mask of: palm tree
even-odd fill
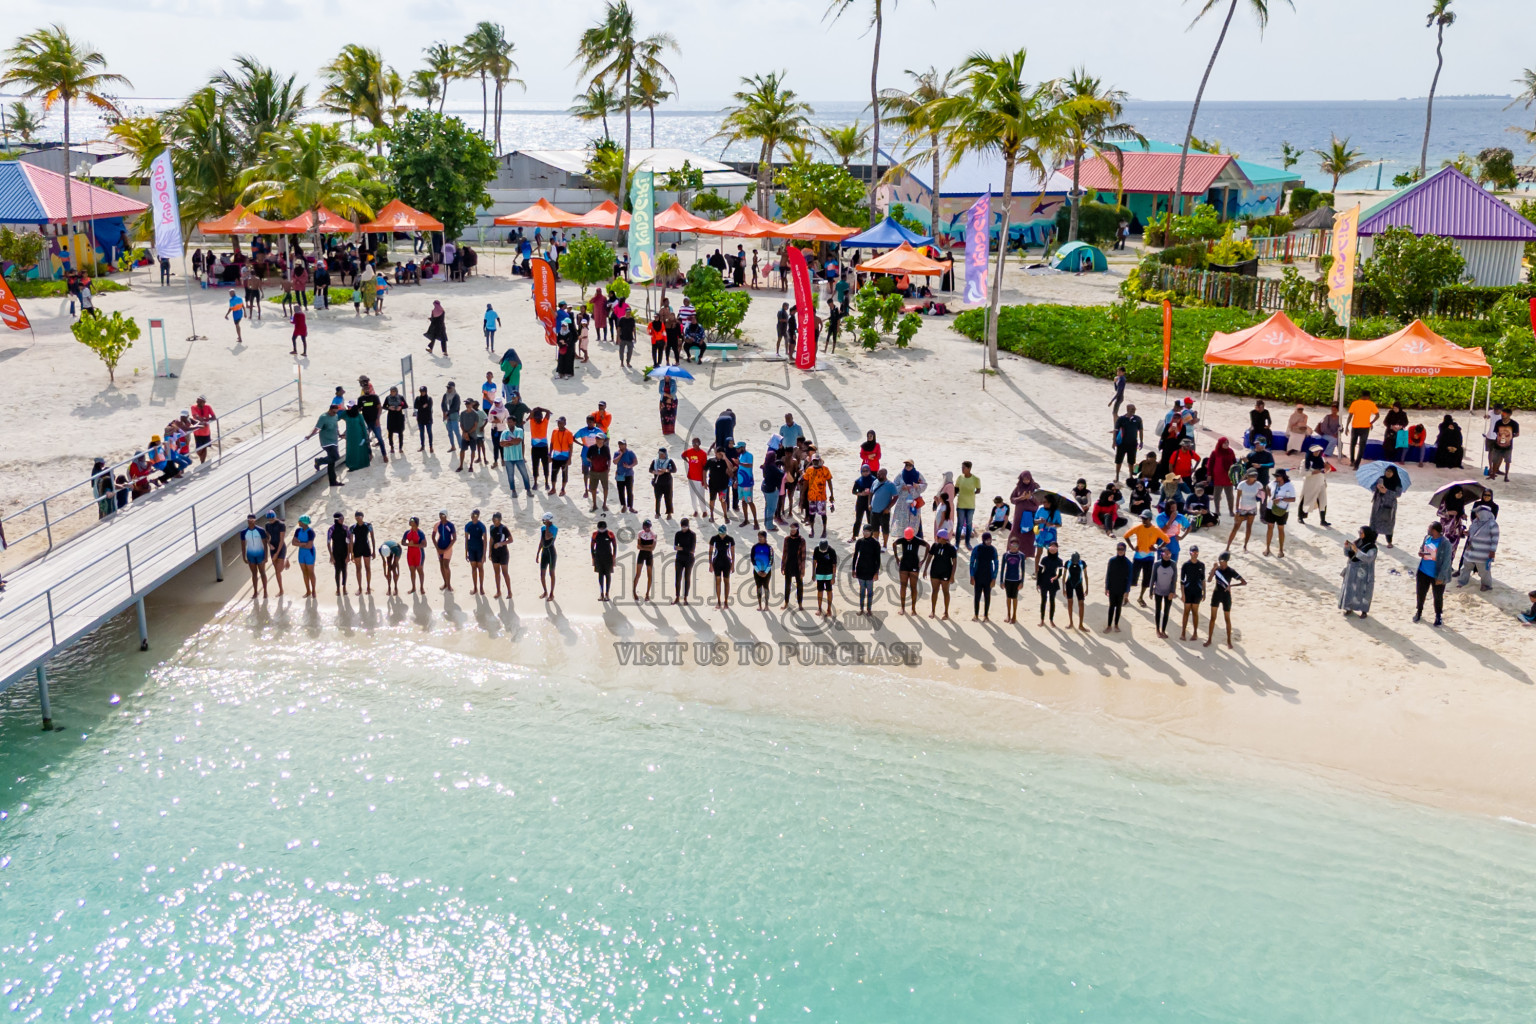
[[[914,151],[906,162],[924,159],[931,160],[930,229],[937,237],[940,199],[944,169],[942,158],[943,140],[950,125],[939,116],[943,111],[942,103],[956,95],[959,81],[958,72],[952,69],[941,73],[931,65],[926,71],[916,72],[909,69],[905,73],[912,82],[911,90],[888,89],[881,92],[881,102],[906,147]]]
[[[1056,86],[1055,101],[1060,104],[1066,116],[1066,147],[1061,154],[1072,162],[1071,208],[1067,241],[1077,240],[1080,209],[1083,192],[1079,184],[1082,162],[1090,153],[1105,161],[1119,184],[1124,150],[1115,142],[1131,140],[1145,144],[1145,138],[1130,124],[1118,121],[1128,96],[1124,91],[1105,86],[1101,80],[1088,74],[1086,69],[1078,68]]]
[[[163,116],[164,137],[170,148],[184,228],[199,220],[215,218],[231,210],[239,198],[238,176],[243,167],[240,140],[227,116],[224,102],[212,85],[199,89],[183,103]],[[140,174],[147,174],[149,163],[158,152],[147,149],[139,153]]]
[[[839,127],[830,127],[822,126],[817,128],[822,147],[838,162],[844,171],[848,171],[852,159],[859,156],[864,152],[870,133],[870,126],[863,125],[857,118],[853,124]]]
[[[1349,147],[1349,136],[1341,140],[1334,134],[1328,149],[1313,149],[1312,152],[1320,158],[1320,170],[1332,177],[1332,191],[1336,192],[1339,179],[1343,176],[1369,166],[1371,161],[1362,159],[1363,152]]]
[[[438,102],[444,90],[437,75],[429,68],[422,68],[412,72],[408,86],[408,91],[411,96],[424,101],[429,112]]]
[[[520,69],[512,57],[515,46],[510,40],[501,39],[502,46],[492,66],[492,78],[495,84],[495,129],[496,151],[499,155],[502,147],[502,130],[505,88],[509,85],[516,85],[526,91],[526,83],[519,78],[513,77],[513,73]]]
[[[608,122],[608,114],[617,112],[621,107],[616,94],[603,83],[594,80],[584,93],[575,96],[569,112],[580,121],[586,123],[601,122],[604,140],[612,140]]]
[[[466,37],[459,48],[462,58],[462,72],[465,77],[479,77],[482,90],[482,135],[489,138],[489,125],[490,103],[488,86],[489,78],[494,66],[496,49],[502,34],[500,27],[489,21],[480,21]]]
[[[370,218],[373,213],[356,184],[356,179],[369,176],[370,171],[360,152],[342,139],[338,125],[312,123],[290,126],[272,139],[266,161],[241,176],[242,195],[253,205],[266,204],[276,205],[286,217],[306,212],[317,213],[323,206],[340,215],[354,213]],[[313,244],[317,253],[320,249],[318,216],[315,220]]]
[[[298,120],[305,110],[306,88],[298,84],[294,74],[284,78],[272,68],[263,64],[252,56],[235,57],[235,70],[223,70],[209,82],[220,95],[226,114],[233,122],[235,132],[240,141],[243,162],[248,166],[258,160],[267,135],[277,132]]]
[[[0,85],[18,85],[26,97],[41,97],[45,112],[57,103],[63,103],[63,151],[66,177],[72,180],[73,172],[70,156],[71,126],[71,104],[78,99],[112,114],[118,113],[114,103],[101,91],[108,85],[131,85],[123,76],[107,72],[105,57],[85,44],[74,41],[62,26],[56,25],[21,36],[4,54]],[[72,187],[65,187],[66,239],[73,236]]]
[[[580,73],[609,84],[619,93],[626,122],[618,208],[615,212],[614,231],[618,232],[623,208],[632,149],[632,111],[635,95],[635,77],[645,71],[676,86],[675,77],[660,59],[667,50],[678,52],[677,42],[670,34],[659,33],[641,38],[636,37],[634,16],[627,0],[606,0],[604,17],[598,24],[584,31],[579,39],[574,62],[580,65]]]
[[[10,119],[9,131],[13,132],[24,142],[29,142],[33,140],[34,136],[42,130],[42,122],[32,113],[30,108],[22,101],[18,100],[11,105],[9,113]]]
[[[1288,171],[1297,164],[1303,155],[1303,151],[1294,146],[1287,141],[1282,141],[1281,150],[1282,169]]]
[[[1195,124],[1203,94],[1236,10],[1241,2],[1249,9],[1258,23],[1261,35],[1267,25],[1272,0],[1230,0],[1229,7],[1197,92],[1181,153],[1176,186],[1177,202],[1181,211],[1184,203],[1183,186],[1186,166]],[[1221,0],[1199,0],[1202,6],[1191,23],[1190,29],[1221,3]],[[1283,0],[1286,4],[1294,8],[1294,0]]]
[[[757,177],[756,196],[759,215],[766,215],[774,155],[779,146],[786,144],[807,144],[809,140],[809,116],[815,112],[808,104],[799,100],[797,94],[783,85],[785,72],[771,72],[765,75],[744,76],[741,80],[744,87],[733,95],[737,105],[726,109],[720,131],[713,137],[726,139],[727,146],[738,141],[757,141],[760,149]]]
[[[884,7],[887,1],[894,8],[898,0],[868,0],[871,6],[870,25],[874,33],[870,86],[870,104],[873,116],[871,149],[872,163],[869,187],[869,224],[872,228],[876,222],[876,193],[881,177],[879,172],[881,115],[878,79],[880,52],[882,39]],[[860,0],[829,0],[826,16],[836,21]]]
[[[959,95],[938,102],[936,116],[952,126],[949,131],[950,169],[968,155],[1000,156],[1004,165],[1001,229],[997,268],[992,285],[986,343],[988,367],[997,368],[997,315],[1001,294],[1001,279],[1010,227],[1015,173],[1020,167],[1037,178],[1044,189],[1050,154],[1061,152],[1067,137],[1068,110],[1058,101],[1053,83],[1031,84],[1025,77],[1026,50],[1001,55],[973,54],[960,67],[963,89]],[[1035,209],[1043,199],[1043,194],[1035,200]]]
[[[665,80],[651,68],[645,66],[635,74],[634,94],[631,98],[632,105],[648,110],[650,147],[655,149],[655,112],[658,105],[676,96],[676,89],[667,90]]]
[[[1432,6],[1426,21],[1426,27],[1436,28],[1437,34],[1436,54],[1437,64],[1429,92],[1426,107],[1426,122],[1421,152],[1421,161],[1419,171],[1421,179],[1427,172],[1427,153],[1430,135],[1434,98],[1443,65],[1443,41],[1445,28],[1455,23],[1457,15],[1450,9],[1453,0],[1432,0]]]
[[[376,134],[386,127],[389,105],[387,70],[378,51],[356,44],[346,44],[334,60],[321,69],[326,84],[320,99],[322,107],[335,113],[346,115],[350,121],[360,119],[368,122]],[[382,153],[382,135],[375,134],[376,152]]]
[[[1509,109],[1517,103],[1523,103],[1523,108],[1529,110],[1532,105],[1536,103],[1536,68],[1522,70],[1521,77],[1515,80],[1517,85],[1521,86],[1522,90],[1505,109]],[[1511,129],[1524,135],[1529,143],[1536,144],[1536,131],[1522,128],[1515,128]]]
[[[445,105],[447,88],[451,81],[463,76],[464,59],[462,51],[452,44],[437,42],[425,48],[425,66],[423,70],[437,79],[442,84],[438,96],[438,112],[442,113]]]

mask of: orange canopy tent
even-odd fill
[[[1282,310],[1259,324],[1241,331],[1230,333],[1215,332],[1212,336],[1203,360],[1208,365],[1232,365],[1279,368],[1339,370],[1344,364],[1344,344],[1341,340],[1316,338],[1299,328]]]
[[[374,220],[362,225],[358,230],[371,233],[384,233],[418,231],[442,231],[445,227],[440,221],[426,214],[409,207],[398,199],[393,199],[379,211]]]
[[[586,213],[575,217],[571,226],[592,229],[613,229],[614,223],[614,216],[618,209],[617,205],[611,200],[606,200]],[[631,215],[626,212],[621,215],[620,222],[620,229],[626,229],[630,226]]]
[[[931,259],[913,249],[909,243],[903,242],[900,246],[855,268],[863,272],[904,275],[933,276],[943,275],[948,269],[947,265]]]
[[[283,223],[267,220],[247,211],[243,205],[236,205],[232,211],[214,220],[197,224],[199,230],[208,235],[239,235],[284,234],[290,233]]]
[[[831,242],[838,242],[857,233],[862,229],[850,227],[841,227],[822,214],[818,208],[779,229],[774,233],[773,237]]]
[[[1481,348],[1463,348],[1436,334],[1419,319],[1389,336],[1373,340],[1353,340],[1345,342],[1343,369],[1346,375],[1427,377],[1432,376],[1491,377],[1492,372]]]
[[[523,209],[493,219],[493,224],[505,226],[519,226],[541,228],[563,228],[575,226],[579,219],[577,215],[556,207],[546,199],[541,198],[533,204]]]
[[[319,231],[324,234],[354,233],[357,229],[356,225],[322,206],[318,212]],[[282,223],[282,225],[293,233],[308,233],[314,229],[316,214],[307,211]]]
[[[655,217],[654,228],[656,232],[696,232],[708,225],[709,221],[686,210],[680,203],[675,202]]]
[[[784,226],[761,217],[743,204],[737,211],[718,220],[709,222],[696,229],[696,233],[721,236],[750,238],[779,237],[777,234]]]

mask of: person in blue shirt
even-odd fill
[[[972,549],[970,559],[970,578],[973,588],[973,621],[989,621],[990,605],[993,584],[998,574],[999,560],[998,552],[992,542],[991,531],[982,534],[981,543]]]
[[[771,581],[774,562],[774,552],[772,546],[768,543],[766,531],[759,530],[757,536],[757,540],[751,551],[751,559],[759,611],[767,611],[771,599]]]
[[[573,437],[575,444],[580,450],[580,458],[583,489],[582,493],[583,499],[591,495],[595,499],[595,494],[592,494],[592,483],[590,477],[590,446],[587,439],[594,439],[603,432],[597,426],[594,418],[590,415],[586,417],[585,425],[574,432]]]
[[[863,520],[870,515],[870,499],[873,489],[878,483],[875,473],[871,471],[866,463],[862,465],[860,474],[853,484],[851,491],[855,498],[855,522],[852,540],[856,540]]]
[[[451,553],[457,538],[457,529],[449,519],[447,510],[440,510],[438,522],[433,530],[432,541],[438,556],[443,583],[440,589],[451,592]]]
[[[634,451],[629,448],[626,440],[620,440],[613,460],[617,493],[622,512],[626,511],[632,514],[638,514],[634,506],[634,480],[638,457]]]
[[[743,518],[739,525],[746,526],[749,509],[754,530],[759,526],[757,509],[755,503],[755,478],[753,470],[754,459],[742,441],[737,446],[735,454],[736,476],[735,482],[739,503],[739,510]]]
[[[480,511],[475,509],[463,529],[464,547],[466,558],[470,565],[472,585],[471,594],[484,595],[484,567],[486,556],[487,527],[480,519]]]
[[[780,449],[771,448],[766,453],[762,468],[760,486],[765,498],[763,514],[763,520],[767,530],[777,532],[775,522],[778,517],[780,496],[780,492],[783,485],[784,472],[780,459]]]
[[[785,413],[784,424],[778,429],[778,433],[782,440],[782,446],[792,451],[804,435],[803,428],[794,421],[793,414]]]
[[[316,555],[315,544],[316,534],[311,525],[311,518],[306,515],[299,518],[297,527],[293,533],[293,542],[297,552],[298,562],[304,587],[304,598],[317,598],[315,573]]]
[[[888,471],[882,468],[877,475],[875,484],[871,489],[869,499],[869,512],[870,526],[881,534],[881,547],[885,546],[889,538],[892,509],[897,499],[899,490],[896,484],[888,478]]]
[[[488,353],[494,353],[495,334],[500,322],[500,317],[491,304],[487,303],[483,321],[483,327],[486,349]]]
[[[1442,525],[1437,521],[1429,524],[1427,535],[1421,544],[1417,571],[1415,575],[1416,591],[1416,610],[1412,621],[1416,623],[1422,620],[1426,598],[1432,590],[1435,616],[1433,626],[1443,626],[1443,603],[1445,588],[1452,575],[1452,544],[1444,539]]]
[[[266,562],[269,550],[269,539],[267,533],[257,525],[257,517],[253,514],[248,516],[245,529],[240,533],[243,557],[251,573],[254,597],[259,585],[263,599],[267,596]]]

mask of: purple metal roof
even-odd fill
[[[1536,226],[1454,167],[1448,166],[1372,207],[1363,214],[1359,227],[1361,236],[1375,235],[1393,226],[1409,227],[1416,233],[1471,240],[1536,240]]]

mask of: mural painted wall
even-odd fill
[[[1057,214],[1065,202],[1065,196],[1048,194],[1033,212],[1026,214],[1040,197],[1015,195],[1009,234],[1013,242],[1041,246],[1054,226]],[[931,189],[909,174],[903,174],[898,182],[880,187],[881,208],[888,210],[892,204],[902,204],[906,216],[925,225],[932,231],[930,220]],[[965,216],[977,196],[941,196],[939,206],[939,223],[936,236],[941,245],[962,245],[965,238]],[[1001,197],[994,195],[991,205],[990,232],[994,238],[1001,231],[1002,218]]]

